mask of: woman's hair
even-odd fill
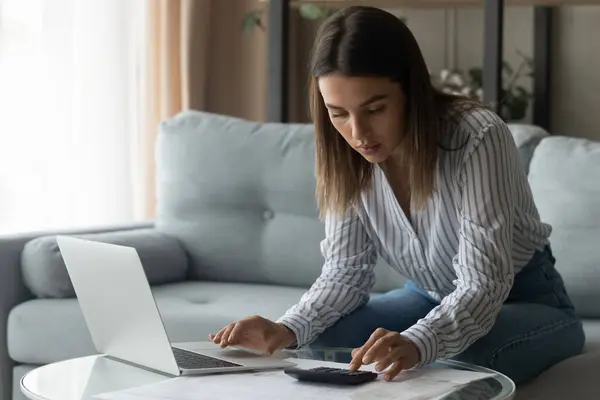
[[[420,49],[412,33],[402,21],[392,14],[377,8],[355,6],[340,10],[328,18],[320,27],[312,52],[309,89],[310,111],[315,126],[316,144],[316,194],[321,215],[328,213],[344,214],[358,200],[361,191],[369,185],[374,167],[351,147],[332,125],[318,86],[319,77],[334,74],[354,76],[386,77],[399,84],[406,98],[405,125],[406,130],[401,138],[402,161],[410,167],[409,175],[413,206],[419,208],[424,206],[433,189],[437,151],[442,115],[451,101],[456,98],[435,89]]]

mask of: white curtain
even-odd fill
[[[137,120],[140,92],[138,74],[140,58],[141,24],[144,19],[144,0],[0,0],[0,233],[72,228],[125,223],[141,218],[141,213],[135,206],[140,193],[135,184],[144,173],[139,166],[145,165],[138,160],[139,124]]]

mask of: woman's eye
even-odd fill
[[[330,117],[333,118],[341,118],[345,116],[347,114],[343,113],[334,113],[330,114]]]
[[[381,106],[383,107],[380,107],[373,109],[368,110],[369,113],[371,114],[375,114],[380,112],[384,110],[385,107]]]

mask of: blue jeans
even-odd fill
[[[529,381],[551,366],[567,358],[581,353],[585,339],[581,322],[575,315],[574,308],[567,294],[561,277],[554,267],[555,260],[548,246],[544,251],[535,253],[528,265],[517,275],[509,297],[502,307],[494,325],[488,334],[475,342],[467,349],[452,359],[491,368],[508,376],[518,385]],[[357,348],[361,346],[378,327],[400,332],[408,328],[440,303],[409,281],[404,288],[393,290],[381,295],[373,295],[369,302],[343,318],[322,333],[311,345]]]

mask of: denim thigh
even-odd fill
[[[567,358],[581,353],[585,339],[581,321],[576,317],[573,305],[567,293],[561,276],[555,268],[555,260],[549,247],[543,251],[536,252],[527,266],[517,275],[508,298],[502,307],[490,332],[478,340],[454,359],[488,367],[505,374],[519,384],[530,380],[551,366]],[[312,345],[319,346],[356,348],[364,344],[374,330],[380,327],[390,330],[400,332],[410,327],[440,303],[410,282],[404,288],[390,291],[382,295],[373,295],[369,302],[345,317],[319,335]]]
[[[488,334],[477,341],[454,359],[488,367],[505,374],[518,384],[529,381],[551,366],[567,358],[581,353],[585,339],[581,321],[576,317],[573,305],[566,291],[562,278],[555,268],[555,260],[549,247],[541,252],[536,252],[531,261],[515,278],[514,284],[508,299],[502,307],[492,328]]]
[[[332,326],[327,329],[315,339],[312,345],[317,346],[356,348],[362,346],[376,329],[380,327],[388,330],[401,332],[411,326],[428,313],[438,304],[424,292],[416,288],[413,283],[409,282],[404,287],[381,294],[374,294],[367,303],[346,316],[342,317]]]

